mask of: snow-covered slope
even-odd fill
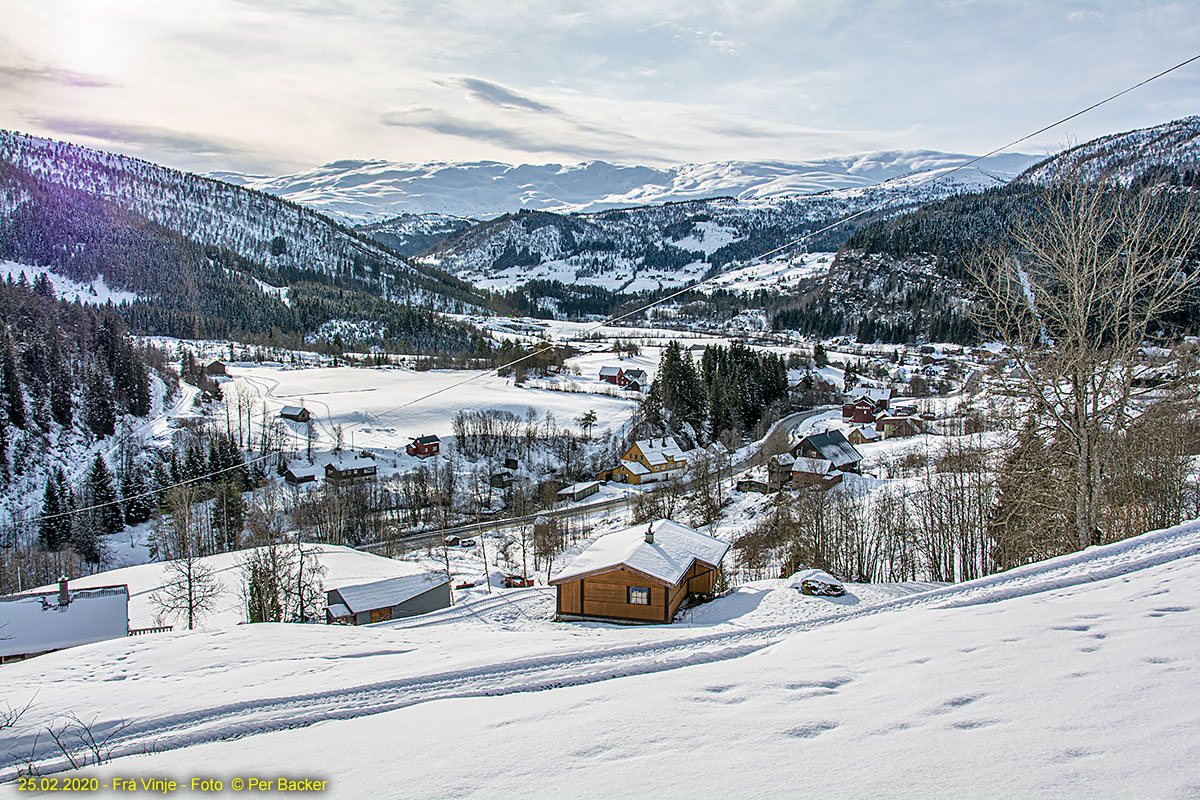
[[[618,165],[600,161],[572,164],[513,165],[496,162],[434,162],[417,164],[376,160],[343,160],[291,175],[269,177],[223,172],[211,176],[269,193],[354,221],[376,221],[403,213],[487,217],[522,208],[562,212],[591,211],[723,196],[756,199],[861,187],[914,172],[943,171],[969,157],[957,154],[920,150],[875,152],[802,162],[756,162],[734,161],[680,165],[666,168]],[[991,157],[954,176],[958,184],[979,188],[1004,183],[1037,160],[1035,156],[1008,154]]]
[[[1022,180],[1043,183],[1061,175],[1081,174],[1088,179],[1101,179],[1124,183],[1146,176],[1152,183],[1161,180],[1157,173],[1165,169],[1181,172],[1188,170],[1200,171],[1200,116],[1190,116],[1159,125],[1101,137],[1071,148],[1032,167],[1020,176]]]
[[[43,770],[62,765],[58,750],[34,737],[71,711],[103,735],[126,723],[110,740],[115,761],[100,769],[101,779],[134,774],[244,776],[271,770],[329,781],[327,797],[387,796],[446,797],[545,796],[691,796],[700,785],[705,795],[859,797],[1100,796],[1187,797],[1200,785],[1200,710],[1194,632],[1200,624],[1200,521],[963,584],[863,603],[852,591],[845,599],[789,598],[813,611],[768,623],[748,613],[745,593],[719,600],[670,627],[632,627],[551,623],[544,589],[516,590],[476,601],[479,612],[511,604],[520,626],[463,625],[471,605],[430,618],[360,628],[272,625],[104,642],[5,667],[6,697],[14,704],[37,700],[8,736],[2,764],[10,776],[32,749]],[[776,585],[750,606],[769,609],[770,592],[796,592]]]

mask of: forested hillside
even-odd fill
[[[48,480],[63,494],[57,499],[64,511],[68,503],[83,499],[84,472],[89,464],[79,458],[101,440],[113,442],[112,452],[122,449],[113,438],[137,428],[136,420],[148,417],[156,401],[160,404],[178,390],[178,376],[165,367],[167,356],[158,349],[135,345],[121,316],[110,307],[95,307],[58,300],[44,275],[31,282],[25,279],[0,281],[0,441],[0,506],[6,519],[28,517]],[[76,548],[82,557],[94,559],[95,549],[87,541]],[[59,547],[80,543],[63,541]]]
[[[426,267],[415,267],[385,247],[304,208],[265,195],[126,158],[16,134],[0,133],[0,258],[48,269],[85,284],[100,274],[109,285],[136,293],[142,300],[122,309],[135,331],[188,337],[231,338],[286,344],[325,342],[426,352],[467,350],[478,344],[472,331],[433,318],[432,310],[477,310],[486,300],[470,286]]]

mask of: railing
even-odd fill
[[[169,632],[173,630],[173,626],[169,625],[161,626],[142,628],[130,628],[128,632],[128,636],[135,636],[147,634],[153,634],[165,632]]]

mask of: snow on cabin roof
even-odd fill
[[[618,376],[621,372],[621,367],[617,366],[602,366],[599,373],[602,377],[613,376]]]
[[[435,443],[440,442],[439,436],[433,435],[427,435],[425,436],[419,437],[414,440],[417,443],[422,445]]]
[[[428,572],[415,575],[403,576],[362,584],[341,587],[336,590],[350,614],[396,606],[448,582],[448,577],[443,573]]]
[[[672,437],[638,440],[634,443],[651,464],[658,464],[665,463],[669,460],[682,460],[685,456],[683,450]]]
[[[594,572],[623,565],[672,585],[677,584],[696,560],[714,566],[719,565],[729,548],[729,544],[672,521],[663,519],[649,524],[642,524],[598,537],[585,549],[561,569],[549,583],[554,584]],[[646,543],[645,538],[648,526],[653,532],[653,543]]]
[[[599,481],[588,481],[584,482],[578,482],[561,489],[557,494],[560,496],[569,495],[573,495],[577,493],[588,489],[593,486],[599,486]]]
[[[878,402],[891,399],[891,389],[883,389],[872,387],[858,387],[849,393],[850,398],[854,400],[862,399],[866,399],[872,402]]]
[[[69,590],[70,603],[60,607],[58,591],[0,597],[0,655],[6,656],[38,653],[128,636],[128,587],[122,585],[85,589]]]
[[[796,459],[788,453],[776,454],[771,458],[771,462],[779,466],[791,466],[796,463]]]
[[[338,603],[328,605],[328,612],[332,618],[337,619],[351,615],[349,608],[343,604]]]
[[[793,472],[820,475],[828,474],[832,468],[832,462],[828,459],[800,458],[794,459]]]
[[[303,465],[289,465],[286,470],[297,477],[308,476],[316,476],[320,474],[320,468],[315,465],[301,464]]]
[[[862,455],[853,447],[839,430],[831,430],[823,433],[811,435],[802,441],[818,451],[822,457],[830,460],[838,470],[862,462]]]
[[[358,469],[373,468],[377,466],[374,459],[358,456],[360,457],[347,458],[336,461],[329,464],[330,467],[341,472]]]
[[[284,406],[279,412],[281,416],[296,416],[301,414],[306,410],[302,407],[298,406]]]
[[[643,369],[629,369],[624,371],[625,376],[630,379],[643,379],[646,377],[646,373]]]

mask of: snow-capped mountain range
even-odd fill
[[[210,177],[265,192],[357,223],[374,222],[403,214],[435,214],[483,219],[522,209],[560,212],[588,212],[717,197],[755,200],[864,187],[918,173],[923,177],[948,172],[971,156],[927,150],[876,152],[805,161],[729,161],[661,167],[616,165],[599,160],[577,164],[513,165],[491,161],[406,163],[381,160],[342,160],[293,174],[273,177],[232,172],[209,172]],[[991,156],[946,178],[961,189],[978,189],[1003,184],[1042,159],[1025,153]]]

